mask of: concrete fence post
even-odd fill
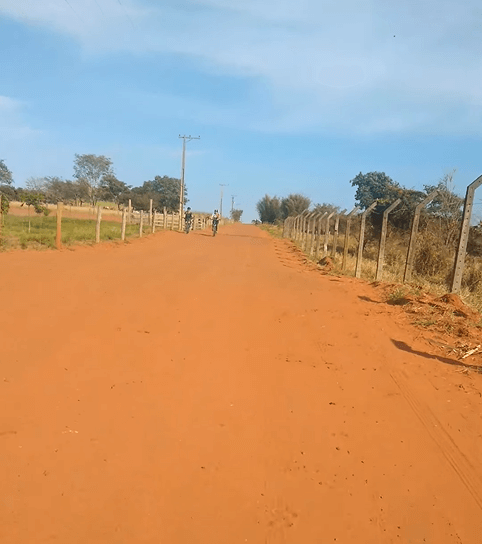
[[[323,220],[327,214],[329,212],[325,212],[322,214],[320,213],[318,218],[317,235],[316,244],[315,255],[316,259],[318,259],[320,254],[321,240],[322,224]]]
[[[467,187],[460,233],[459,238],[457,254],[455,259],[451,290],[452,293],[458,293],[461,287],[462,277],[465,264],[466,250],[470,229],[470,222],[473,206],[475,190],[482,184],[482,176],[480,176]]]
[[[325,230],[324,243],[324,247],[323,256],[326,256],[328,251],[329,234],[329,230],[330,220],[335,213],[334,211],[327,216],[326,221]]]
[[[312,212],[306,215],[304,225],[301,247],[303,251],[306,249],[308,236],[312,217],[316,214]]]
[[[309,255],[313,256],[315,252],[316,239],[317,227],[317,221],[319,217],[319,213],[314,213],[312,219],[311,237]]]
[[[354,214],[359,210],[359,206],[355,206],[352,210],[346,217],[346,224],[343,255],[342,266],[342,271],[346,271],[348,252],[349,239],[351,226],[351,221]]]
[[[390,212],[394,209],[401,203],[401,199],[398,199],[390,205],[383,213],[382,225],[377,264],[376,277],[376,281],[381,281],[383,273],[384,260],[386,241],[388,220],[388,216]]]
[[[361,215],[361,220],[359,238],[357,257],[356,263],[355,274],[356,279],[361,277],[361,270],[363,254],[364,236],[365,234],[366,218],[370,212],[374,209],[378,202],[378,200],[375,200]]]
[[[407,253],[405,268],[403,282],[405,283],[411,281],[411,277],[413,268],[413,263],[415,255],[416,243],[418,232],[418,228],[421,211],[428,203],[432,201],[439,192],[437,189],[431,193],[419,204],[415,208],[415,212],[413,217],[408,250]]]
[[[340,217],[344,216],[347,210],[345,209],[338,213],[335,217],[334,234],[332,251],[331,255],[334,260],[336,257],[336,253],[338,240],[339,232],[339,225]]]
[[[143,210],[140,210],[139,223],[139,237],[142,237],[143,233]]]

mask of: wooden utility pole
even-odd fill
[[[185,183],[185,159],[186,145],[186,141],[190,141],[196,139],[200,139],[200,136],[196,137],[189,136],[183,135],[184,136],[179,135],[179,138],[183,139],[182,157],[181,170],[180,191],[179,210],[179,218],[180,216],[179,225],[179,230],[182,230],[182,220],[184,203]]]
[[[56,241],[56,247],[57,249],[61,249],[62,245],[61,240],[61,220],[62,216],[63,204],[62,202],[58,202],[57,205],[57,210]]]

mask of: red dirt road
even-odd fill
[[[67,251],[0,253],[0,359],[0,543],[41,544],[55,542],[70,544],[325,544],[402,543],[471,544],[482,542],[482,459],[481,376],[461,374],[456,367],[430,357],[429,349],[395,309],[376,302],[370,285],[350,279],[334,278],[306,268],[285,241],[275,241],[254,226],[229,226],[214,239],[206,233],[161,233],[124,245],[104,245]]]

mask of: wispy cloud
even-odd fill
[[[0,13],[70,36],[80,43],[87,56],[122,51],[136,54],[153,53],[172,54],[195,61],[200,69],[220,75],[249,78],[265,91],[263,99],[251,103],[256,114],[251,116],[241,109],[230,110],[210,104],[183,99],[183,108],[196,118],[209,119],[211,123],[229,123],[264,131],[289,132],[306,130],[330,133],[384,134],[413,131],[456,134],[479,133],[482,114],[482,88],[479,83],[482,70],[482,10],[476,0],[427,0],[421,3],[342,0],[195,0],[173,0],[160,3],[152,0],[51,0],[40,2],[29,0],[0,0]]]
[[[23,119],[23,110],[26,106],[23,103],[10,97],[0,95],[0,143],[10,142],[13,140],[18,140],[35,137],[41,133],[41,131],[31,128]]]

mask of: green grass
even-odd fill
[[[262,224],[258,227],[267,232],[272,236],[276,238],[282,238],[283,236],[283,228],[282,226],[267,224]]]
[[[55,248],[56,226],[56,217],[30,216],[30,234],[28,230],[29,218],[25,217],[6,215],[0,243],[0,250],[6,250],[20,248],[25,249],[29,248],[40,249]],[[67,246],[80,243],[95,243],[95,220],[62,218],[62,244]],[[100,232],[101,241],[114,240],[120,240],[121,234],[121,224],[117,222],[102,221]],[[138,237],[139,225],[126,225],[126,237]],[[144,226],[144,233],[150,231],[148,227]]]

